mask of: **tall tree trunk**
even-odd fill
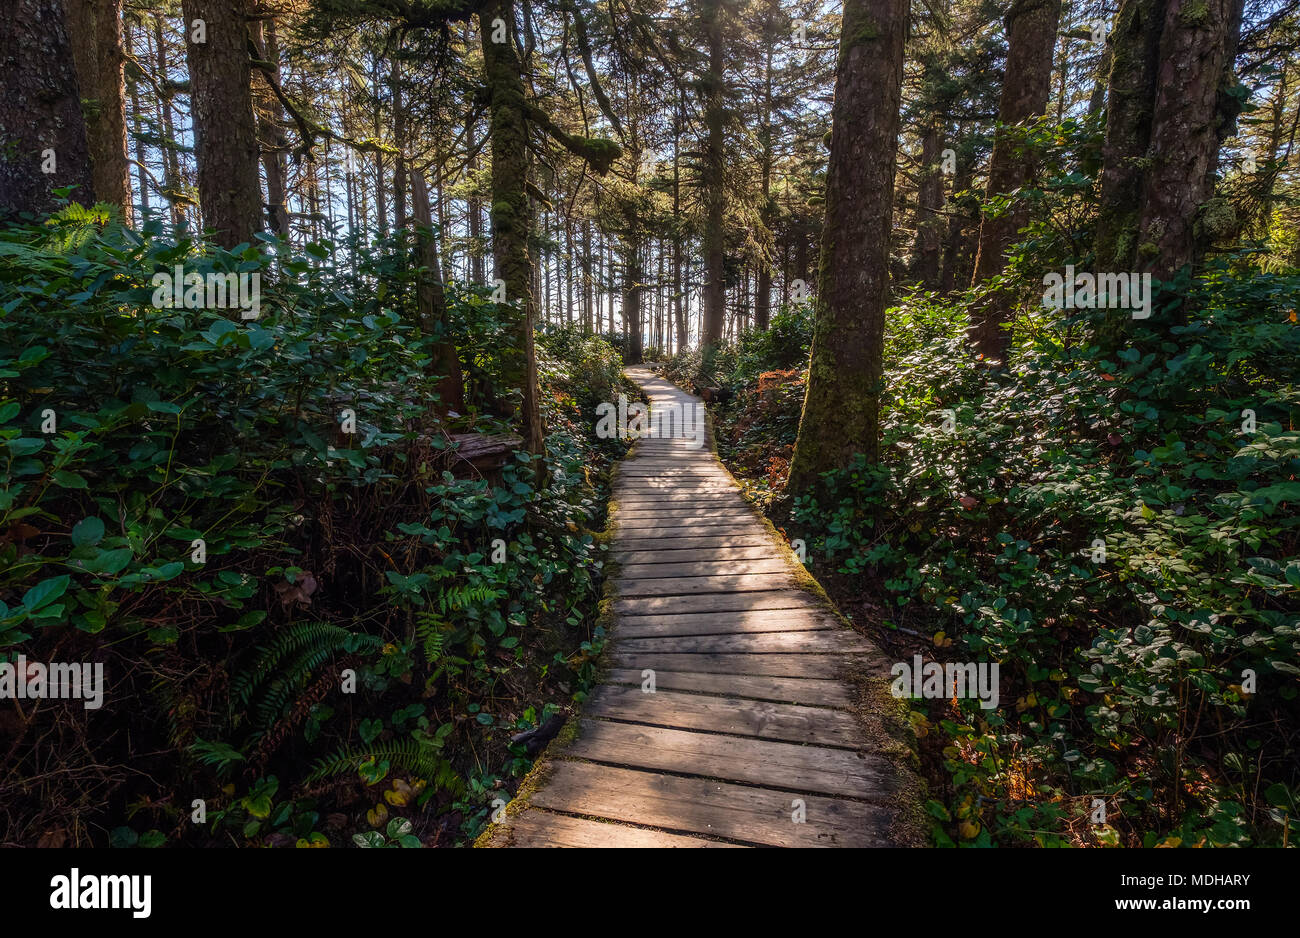
[[[624,278],[622,296],[623,315],[625,326],[625,359],[628,364],[640,364],[642,360],[643,346],[642,323],[642,244],[635,230],[635,220],[623,242],[623,258]]]
[[[1006,18],[1008,50],[997,121],[1004,126],[1016,126],[1044,113],[1049,98],[1053,58],[1062,0],[1015,0]],[[972,284],[1000,275],[1005,265],[1005,251],[1025,221],[1025,211],[1014,207],[998,216],[982,218]],[[990,295],[973,315],[969,336],[975,351],[991,361],[1004,362],[1012,339],[1005,326],[1009,323],[1012,298],[1001,291]],[[1021,153],[1010,134],[999,131],[996,135],[989,170],[985,201],[1015,190],[1029,182],[1034,169],[1032,160]]]
[[[123,72],[124,61],[121,34],[121,0],[63,0],[67,27],[82,100],[94,195],[96,200],[115,204],[121,209],[123,219],[130,225],[132,218],[132,206],[127,145]]]
[[[702,0],[702,11],[708,46],[708,70],[702,83],[705,93],[705,131],[703,170],[705,175],[702,181],[706,211],[703,249],[706,281],[703,288],[703,322],[702,347],[712,347],[721,343],[725,317],[725,208],[724,77],[723,0]]]
[[[126,70],[127,78],[127,91],[130,102],[132,133],[135,139],[134,149],[137,179],[140,191],[140,201],[142,221],[147,221],[151,212],[151,203],[149,189],[150,180],[146,165],[147,150],[143,137],[143,121],[139,93],[138,71],[134,68]],[[130,30],[124,21],[123,26],[123,47],[126,54],[134,56]]]
[[[470,245],[470,256],[471,278],[474,283],[482,284],[485,280],[483,256],[482,223],[480,201],[476,193],[479,164],[474,129],[474,119],[469,119],[466,123],[466,146],[471,155],[467,164],[467,170],[472,181],[467,197],[468,230]]]
[[[940,285],[940,291],[946,294],[952,292],[958,283],[967,284],[970,278],[967,263],[970,256],[967,230],[978,225],[978,219],[964,208],[961,203],[952,202],[944,248]],[[968,154],[963,150],[957,150],[952,192],[963,192],[970,189],[973,176],[973,167]]]
[[[845,0],[832,113],[832,128],[813,343],[805,401],[789,477],[789,491],[797,493],[816,486],[820,473],[847,465],[856,453],[873,462],[877,460],[884,318],[889,286],[889,253],[904,47],[909,0]]]
[[[1224,82],[1232,80],[1229,50],[1235,53],[1240,26],[1239,0],[1169,0],[1161,36],[1157,97],[1152,114],[1151,151],[1153,158],[1145,175],[1139,221],[1139,268],[1164,281],[1195,262],[1220,225],[1230,231],[1233,219],[1218,220],[1216,212],[1230,216],[1233,210],[1225,204],[1207,212],[1213,197],[1222,119],[1235,121],[1235,110],[1229,118],[1222,118],[1220,97]]]
[[[6,90],[0,101],[0,217],[12,212],[45,212],[55,208],[54,188],[77,186],[71,197],[89,205],[94,199],[89,152],[76,75],[72,63],[62,4],[57,0],[18,0],[7,13],[8,21],[0,32],[0,85]]]
[[[163,157],[163,193],[170,203],[173,225],[178,227],[186,223],[187,217],[183,202],[179,197],[184,186],[176,144],[177,136],[175,130],[174,115],[170,93],[158,94],[158,116],[161,124],[163,139],[160,143]],[[162,23],[162,16],[156,13],[153,16],[156,67],[159,80],[165,83],[170,81],[170,65]]]
[[[492,194],[491,214],[496,276],[504,281],[508,300],[517,306],[511,322],[514,344],[503,352],[503,375],[508,385],[522,389],[520,420],[529,452],[543,453],[544,445],[538,398],[538,382],[534,343],[535,302],[532,290],[532,267],[527,243],[531,226],[531,208],[526,190],[528,133],[525,94],[520,62],[512,41],[515,19],[513,0],[488,0],[478,14],[490,114]],[[491,42],[493,20],[499,18],[507,24],[507,42]]]
[[[198,167],[198,186],[205,227],[212,229],[215,242],[226,248],[253,241],[253,233],[263,229],[257,143],[250,85],[251,79],[248,49],[247,0],[181,0],[186,24],[186,49],[191,85],[191,102]],[[196,42],[196,21],[201,21],[205,42]]]
[[[1114,33],[1096,248],[1098,270],[1104,272],[1142,271],[1164,280],[1197,260],[1207,241],[1236,223],[1231,208],[1212,198],[1219,147],[1236,118],[1233,65],[1241,24],[1241,0],[1122,0]],[[1107,333],[1118,329],[1120,318],[1111,316]]]
[[[1165,0],[1122,0],[1110,38],[1111,66],[1108,84],[1106,130],[1103,148],[1095,255],[1099,271],[1132,271],[1137,246],[1139,207],[1143,178],[1141,165],[1149,146]]]
[[[400,61],[401,41],[399,36],[394,49],[390,77],[390,88],[392,97],[394,142],[398,152],[395,158],[393,191],[394,195],[394,228],[400,239],[397,259],[399,269],[405,269],[407,258],[405,237],[401,234],[407,226],[407,127],[405,106],[403,99]]]
[[[438,253],[438,236],[434,229],[427,184],[422,173],[413,170],[411,178],[411,189],[414,206],[414,217],[417,227],[417,249],[419,268],[417,287],[417,310],[422,333],[435,338],[429,369],[438,376],[439,412],[446,415],[450,410],[461,414],[464,410],[463,377],[457,350],[446,337],[446,322],[447,306]]]
[[[926,127],[922,137],[921,164],[916,223],[916,236],[913,248],[911,275],[917,278],[924,287],[932,290],[938,288],[940,255],[940,229],[945,221],[940,214],[943,204],[943,176],[941,171],[939,123],[936,117]]]
[[[376,192],[376,206],[378,230],[381,239],[387,238],[389,231],[388,209],[387,204],[383,153],[377,150],[374,155],[374,165]],[[379,100],[377,95],[373,105],[372,122],[373,133],[376,139],[382,139],[381,109]],[[380,81],[380,57],[375,56],[372,69],[372,83],[377,89]]]
[[[760,134],[760,218],[764,231],[764,253],[772,237],[774,206],[771,197],[771,181],[773,162],[773,122],[772,118],[773,100],[773,55],[780,14],[780,0],[769,0],[763,24],[764,58],[764,86]],[[770,258],[765,254],[759,260],[754,310],[755,327],[762,332],[769,328],[772,271]]]
[[[583,219],[583,304],[582,327],[584,333],[589,334],[593,331],[592,313],[593,309],[593,280],[591,240],[591,220]]]
[[[289,234],[289,220],[287,202],[287,137],[281,125],[284,119],[283,107],[272,91],[270,84],[263,77],[259,79],[259,88],[256,102],[260,156],[267,183],[267,214],[271,229],[277,235],[287,238]],[[261,57],[273,67],[272,81],[281,82],[280,60],[275,20],[251,23],[252,35]]]
[[[685,236],[681,220],[680,201],[681,194],[679,141],[684,121],[684,88],[676,95],[675,104],[673,146],[673,237],[674,305],[677,345],[679,351],[686,348],[688,340],[686,313],[687,299],[683,282],[683,240]]]

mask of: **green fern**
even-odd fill
[[[260,729],[265,729],[282,716],[291,704],[294,695],[307,684],[313,671],[336,653],[376,652],[384,645],[381,637],[352,632],[339,626],[320,622],[308,622],[289,625],[274,636],[271,642],[259,648],[250,666],[237,676],[231,687],[231,697],[245,713],[261,692],[261,699],[256,709],[256,723]]]
[[[101,228],[121,226],[121,208],[101,201],[89,207],[72,202],[52,214],[46,223],[50,230],[48,247],[57,253],[70,254],[78,252],[99,234]]]
[[[398,768],[415,777],[427,780],[435,789],[457,791],[463,784],[446,759],[438,755],[433,748],[416,740],[410,739],[355,748],[347,745],[330,755],[317,760],[304,780],[304,784],[312,784],[351,771],[356,771],[366,762],[388,762],[391,768]]]
[[[245,756],[235,748],[225,743],[218,741],[209,741],[196,736],[195,741],[188,749],[201,764],[214,766],[219,776],[225,776],[236,761],[245,761]]]
[[[503,595],[502,591],[486,586],[473,586],[462,584],[443,588],[434,596],[431,604],[434,608],[420,609],[416,614],[416,638],[420,643],[427,663],[435,666],[444,656],[449,623],[445,619],[446,615],[477,605],[486,605],[495,602]]]
[[[416,617],[416,637],[421,644],[426,661],[431,665],[436,663],[442,659],[447,632],[445,628],[446,623],[438,614],[428,609],[418,610]]]

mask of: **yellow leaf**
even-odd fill
[[[972,839],[979,835],[980,829],[979,823],[971,820],[965,820],[958,827],[959,833],[963,839]]]
[[[397,807],[402,807],[408,804],[410,797],[408,793],[394,790],[384,791],[384,799],[390,804]]]
[[[378,804],[366,814],[367,822],[373,827],[378,827],[383,825],[389,816],[389,811],[384,803]]]

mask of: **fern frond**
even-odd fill
[[[322,622],[306,622],[292,624],[279,631],[269,643],[260,647],[250,667],[240,673],[232,684],[231,693],[242,705],[247,705],[260,687],[277,669],[281,662],[291,654],[305,648],[328,648],[332,651],[345,651],[374,650],[382,646],[382,638],[352,632],[336,625]]]
[[[369,760],[389,762],[391,767],[400,769],[415,777],[424,779],[439,788],[453,787],[457,779],[447,760],[438,755],[433,748],[412,738],[356,748],[346,745],[330,755],[317,760],[304,782],[309,785],[356,769]]]

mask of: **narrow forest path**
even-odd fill
[[[614,614],[605,672],[586,705],[536,767],[484,844],[503,846],[870,846],[915,841],[915,789],[906,766],[909,749],[889,737],[891,701],[875,701],[888,668],[877,648],[838,620],[780,536],[757,516],[708,445],[692,449],[686,439],[642,439],[620,467],[614,492]],[[626,371],[654,405],[695,406],[699,400],[641,367]]]

